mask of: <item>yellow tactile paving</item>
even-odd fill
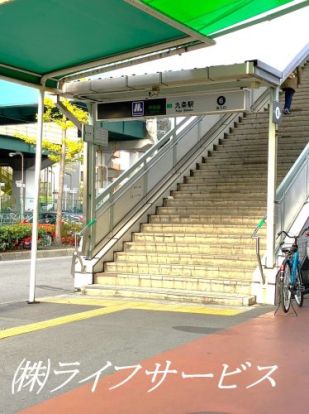
[[[0,331],[0,340],[6,338],[36,331],[65,324],[83,320],[99,316],[116,312],[122,310],[119,304],[115,306],[110,306],[105,308],[101,307],[97,309],[92,310],[69,315],[39,322],[37,322],[20,326],[6,329]]]
[[[5,329],[0,331],[0,340],[3,339],[52,327],[58,326],[99,316],[129,309],[134,310],[140,310],[161,311],[215,315],[228,316],[233,316],[247,311],[247,309],[218,307],[191,306],[187,305],[154,303],[131,301],[122,301],[103,299],[94,299],[79,297],[50,297],[38,299],[41,302],[93,306],[99,308],[91,310],[68,315],[43,321]]]
[[[55,303],[98,306],[102,306],[107,307],[112,306],[116,307],[119,305],[122,311],[124,308],[131,309],[135,309],[159,311],[164,311],[188,313],[209,314],[215,315],[232,316],[245,312],[247,308],[230,308],[222,306],[223,307],[211,307],[188,305],[184,305],[165,303],[142,302],[138,301],[128,301],[122,300],[122,301],[103,299],[95,299],[79,297],[51,297],[42,299],[40,301]]]

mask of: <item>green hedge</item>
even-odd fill
[[[20,241],[27,237],[31,236],[32,232],[32,224],[15,224],[11,225],[0,226],[0,251],[13,250],[19,248]],[[79,223],[64,223],[62,226],[62,231],[61,231],[64,242],[71,242],[74,237],[74,233],[80,231],[83,225]],[[55,230],[55,225],[44,225],[44,227],[39,225],[38,229],[38,233],[39,237],[43,237],[47,234],[53,234]]]

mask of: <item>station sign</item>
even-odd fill
[[[140,100],[104,103],[97,103],[97,121],[128,120],[143,118],[187,116],[233,112],[248,110],[250,106],[250,93],[247,89],[234,91],[197,95],[193,95]]]
[[[279,124],[282,118],[282,114],[280,106],[280,103],[277,101],[273,101],[273,109],[272,118],[272,122],[276,124]]]

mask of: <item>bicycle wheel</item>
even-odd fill
[[[297,304],[300,308],[303,304],[303,300],[304,298],[302,280],[301,275],[299,269],[296,270],[296,275],[294,297]]]
[[[283,270],[281,275],[280,273],[280,301],[282,308],[282,309],[286,314],[289,310],[291,301],[290,278],[290,266],[286,262]]]

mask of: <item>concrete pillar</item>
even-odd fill
[[[279,94],[278,88],[270,88],[270,97],[269,120],[268,152],[268,170],[267,193],[267,241],[266,264],[266,268],[273,268],[275,264],[275,201],[276,189],[277,167],[277,148],[278,144],[277,133],[277,124],[273,120],[273,103],[278,100]]]

